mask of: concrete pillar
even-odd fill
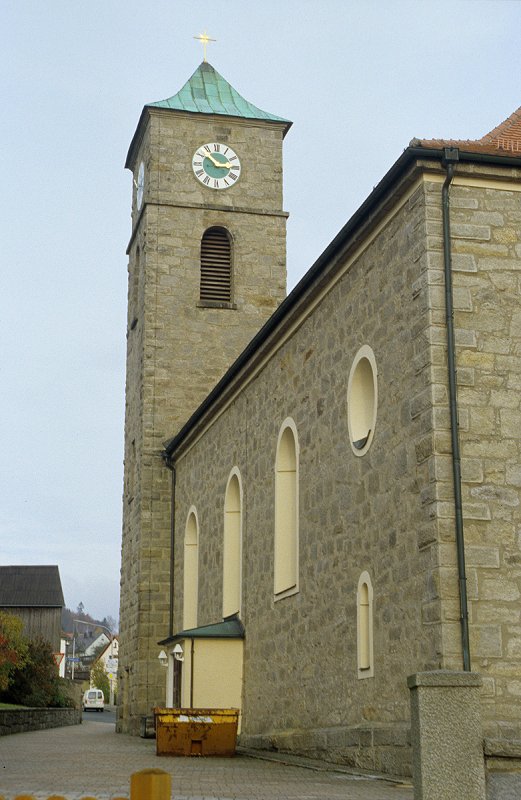
[[[411,692],[411,733],[413,752],[414,800],[485,800],[485,781],[480,699],[481,677],[475,673],[450,671],[434,671],[414,674],[408,678],[408,685]]]

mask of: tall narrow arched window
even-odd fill
[[[189,629],[197,626],[198,586],[198,552],[199,530],[196,512],[193,507],[189,513],[185,529],[184,550],[183,593],[183,629]]]
[[[241,601],[241,549],[242,527],[242,492],[239,471],[234,469],[228,481],[225,498],[224,509],[223,573],[223,618],[240,612]]]
[[[282,425],[278,440],[275,467],[275,531],[274,554],[274,591],[276,599],[298,591],[298,444],[296,428],[293,420],[288,418]]]
[[[224,227],[211,227],[204,232],[201,242],[200,287],[200,301],[204,304],[230,304],[232,297],[232,263],[231,240],[230,235]]]
[[[138,321],[138,303],[139,283],[141,255],[139,245],[136,250],[133,266],[131,261],[129,264],[129,278],[128,301],[128,324],[129,330],[134,330]]]
[[[358,678],[372,677],[374,673],[373,648],[373,590],[370,577],[367,572],[363,572],[359,579],[357,593],[357,644]]]

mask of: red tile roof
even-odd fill
[[[456,147],[460,149],[474,152],[495,153],[518,155],[521,153],[521,106],[507,119],[491,131],[478,140],[454,140],[436,139],[414,140],[423,147],[437,149],[448,147]]]

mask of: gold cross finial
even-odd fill
[[[217,40],[210,38],[205,30],[203,33],[198,36],[194,36],[193,38],[198,40],[203,43],[203,61],[206,62],[207,60],[206,56],[207,46],[208,43],[217,41]]]

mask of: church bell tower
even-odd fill
[[[164,442],[175,435],[286,295],[286,214],[282,209],[282,141],[291,123],[251,105],[205,60],[176,95],[144,107],[127,155],[126,166],[133,174],[132,230],[127,252],[129,257],[124,488],[121,587],[118,730],[139,733],[140,718],[165,701],[165,677],[158,659],[158,643],[169,624],[170,548],[170,475],[161,458]]]

